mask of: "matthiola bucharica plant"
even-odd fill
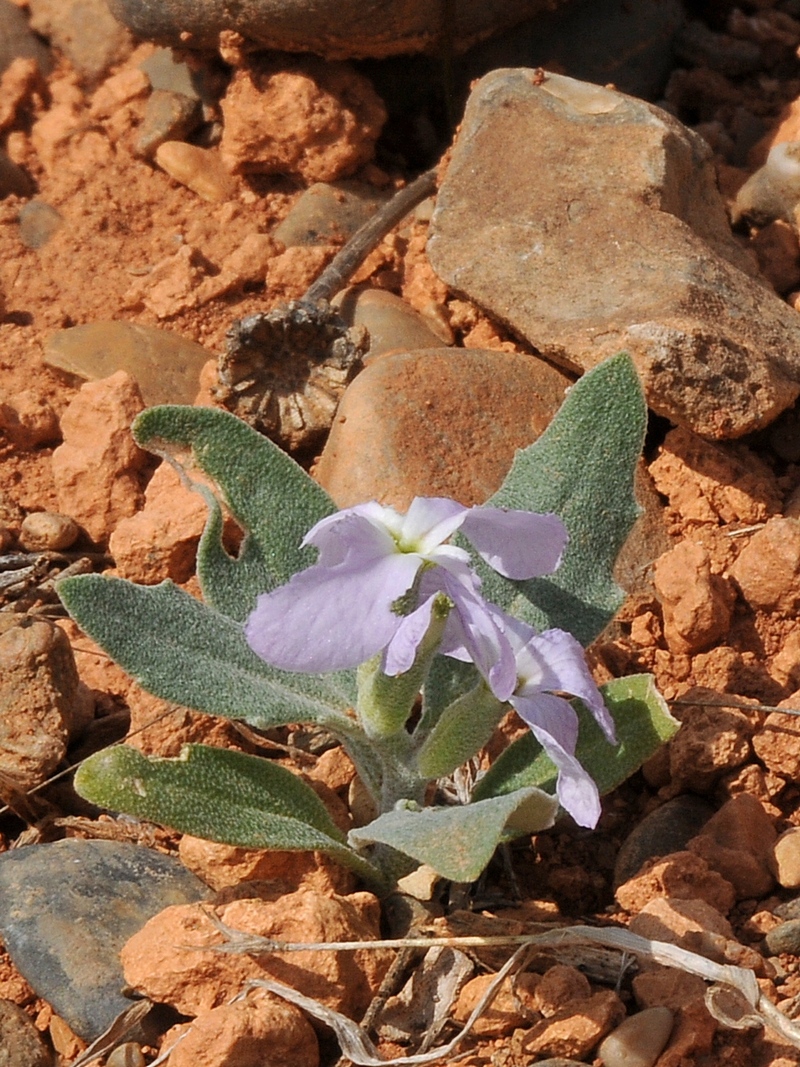
[[[278,448],[231,415],[211,409],[161,407],[143,413],[133,427],[138,444],[178,462],[188,476],[198,466],[219,492],[197,485],[208,501],[209,517],[197,556],[203,603],[168,582],[151,588],[97,575],[66,579],[58,587],[66,607],[79,624],[146,689],[162,698],[262,728],[305,722],[324,728],[346,749],[375,804],[375,819],[345,835],[337,828],[316,793],[298,776],[271,760],[201,745],[187,745],[177,759],[149,758],[127,745],[105,750],[84,763],[75,778],[78,791],[97,803],[215,840],[246,846],[327,851],[379,889],[415,864],[425,861],[446,877],[463,882],[477,878],[499,842],[547,828],[562,806],[583,827],[597,824],[601,795],[629,776],[677,727],[647,675],[616,680],[597,689],[582,651],[610,619],[622,600],[611,569],[636,515],[632,476],[643,440],[645,407],[631,361],[621,354],[577,382],[545,435],[518,455],[502,487],[485,506],[468,508],[445,498],[415,498],[405,512],[371,502],[337,512],[327,495]],[[511,707],[530,728],[481,775],[473,761]],[[223,505],[245,533],[235,558],[222,547]],[[471,760],[472,771],[456,804],[446,782]]]

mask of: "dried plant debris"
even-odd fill
[[[216,397],[225,407],[254,428],[290,451],[299,450],[315,445],[330,428],[339,401],[347,385],[361,368],[369,340],[364,327],[349,327],[326,301],[310,302],[300,299],[267,313],[254,314],[234,323],[227,335],[226,352],[219,358]]]

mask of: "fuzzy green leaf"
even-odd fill
[[[316,793],[294,773],[267,760],[226,749],[194,744],[184,746],[178,758],[149,757],[126,745],[114,746],[97,753],[84,762],[75,775],[75,786],[80,795],[98,805],[151,821],[209,840],[245,847],[287,850],[315,850],[325,852],[374,881],[379,879],[378,872],[346,846],[344,838]]]
[[[506,838],[539,831],[552,825],[558,808],[557,799],[537,789],[525,788],[510,794],[460,806],[415,810],[399,809],[381,815],[370,824],[350,832],[349,841],[357,849],[376,842],[386,845],[432,867],[443,877],[460,882],[474,881],[487,865],[497,845]]]
[[[576,756],[598,785],[601,795],[611,791],[632,775],[663,744],[675,734],[681,723],[671,715],[650,674],[641,674],[613,680],[601,687],[601,693],[615,723],[618,745],[609,744],[590,712],[577,700],[573,702],[579,715],[580,725]],[[551,791],[555,788],[556,769],[532,734],[528,733],[509,746],[494,763],[485,776],[477,784],[472,797],[479,800],[489,797],[514,793],[518,789],[532,786]]]
[[[150,693],[193,709],[230,718],[241,719],[258,728],[301,721],[320,723],[338,735],[337,727],[351,733],[354,724],[342,714],[356,701],[354,671],[315,675],[280,671],[265,664],[247,645],[241,625],[195,599],[169,581],[150,587],[98,575],[85,575],[66,579],[57,586],[62,602],[81,628]]]
[[[556,627],[572,633],[586,647],[615,615],[623,596],[612,575],[615,560],[639,512],[633,489],[634,470],[642,449],[646,424],[646,406],[637,374],[629,356],[623,352],[590,370],[571,388],[561,408],[539,440],[517,453],[508,477],[486,505],[558,514],[567,526],[570,540],[561,565],[554,575],[520,582],[504,579],[480,560],[477,568],[483,580],[483,596],[540,630]]]
[[[211,507],[209,519],[198,552],[198,575],[205,600],[216,609],[241,621],[253,610],[257,596],[287,582],[292,575],[316,561],[315,550],[299,547],[304,536],[316,522],[337,510],[329,496],[280,448],[230,413],[211,408],[161,406],[144,411],[133,424],[134,437],[142,447],[169,458],[186,468],[182,454],[191,449],[191,461],[216,483],[225,506],[246,533],[236,560],[222,548],[222,513],[209,491],[200,489]]]

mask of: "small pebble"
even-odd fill
[[[147,76],[153,90],[164,90],[179,94],[197,101],[203,100],[209,96],[203,85],[202,75],[191,70],[187,63],[175,59],[172,49],[159,48],[140,63],[139,67]]]
[[[340,181],[329,183],[318,182],[311,185],[297,200],[281,223],[276,227],[273,236],[287,247],[331,244],[331,240],[339,239],[346,240],[355,233],[392,194],[361,182],[353,181]]]
[[[136,1042],[127,1042],[116,1047],[106,1059],[106,1067],[145,1067],[146,1062],[141,1048]]]
[[[48,243],[63,224],[63,217],[55,208],[41,200],[33,200],[21,208],[18,216],[20,239],[27,248],[38,250]]]
[[[800,142],[780,142],[770,149],[766,162],[748,178],[738,191],[732,207],[732,220],[735,224],[743,217],[758,225],[764,225],[776,219],[782,219],[793,224],[795,209],[800,201]]]
[[[369,334],[369,350],[363,362],[367,363],[390,351],[399,350],[411,351],[419,349],[440,347],[451,342],[435,333],[427,321],[403,299],[388,291],[376,289],[347,289],[333,301],[347,325],[360,325],[365,327]]]
[[[5,1067],[51,1067],[52,1056],[32,1020],[23,1008],[9,1000],[4,999],[0,1001],[0,1063]]]
[[[141,324],[118,321],[101,321],[57,331],[46,338],[43,357],[45,363],[84,380],[104,379],[123,369],[136,380],[145,404],[149,406],[166,403],[192,404],[198,392],[200,372],[214,355],[200,345],[173,332]]]
[[[653,1067],[668,1042],[673,1027],[674,1017],[669,1008],[660,1006],[645,1009],[627,1018],[610,1034],[603,1040],[598,1050],[598,1055],[605,1067]]]
[[[26,551],[63,551],[72,546],[78,538],[80,532],[77,524],[69,516],[43,511],[30,514],[23,521],[19,537],[20,544]]]
[[[769,931],[765,937],[765,943],[768,950],[772,955],[789,954],[796,955],[800,954],[800,918],[796,918],[787,921]]]
[[[224,202],[234,197],[236,186],[235,180],[225,168],[217,152],[180,141],[166,141],[159,146],[155,154],[156,163],[171,177],[194,192],[203,199],[210,202]]]
[[[800,888],[800,828],[794,827],[782,833],[774,845],[773,854],[774,860],[773,869],[780,885],[786,888]]]
[[[198,127],[202,120],[202,111],[199,101],[177,92],[159,89],[153,91],[147,100],[144,116],[136,142],[136,153],[144,158],[152,158],[161,145],[169,141],[182,141]]]

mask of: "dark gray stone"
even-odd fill
[[[124,980],[119,958],[120,948],[153,916],[168,906],[199,901],[210,895],[208,888],[173,858],[133,844],[99,840],[70,839],[12,850],[0,855],[0,934],[16,966],[29,983],[80,1036],[89,1041],[97,1037],[132,1002],[121,995]]]
[[[219,32],[232,29],[268,48],[292,51],[311,51],[329,60],[391,55],[420,51],[440,44],[442,36],[442,7],[427,0],[240,0],[235,4],[222,0],[108,0],[112,12],[138,36],[181,47],[217,47]],[[450,43],[461,47],[540,12],[547,11],[564,0],[455,0],[448,5],[446,31]]]
[[[655,99],[663,90],[674,64],[672,44],[684,16],[681,0],[616,0],[577,0],[565,7],[544,13],[487,42],[476,45],[458,65],[472,80],[491,69],[522,66],[562,71],[572,77],[600,84],[613,83],[620,91],[648,99]]]
[[[164,142],[174,140],[183,141],[202,123],[202,108],[198,100],[176,92],[158,89],[153,91],[146,103],[145,112],[136,143],[136,153],[145,158],[152,158],[158,149]]]
[[[800,918],[795,918],[787,921],[769,931],[765,938],[765,944],[769,952],[774,955],[784,954],[800,955]]]
[[[614,872],[614,884],[615,888],[634,876],[648,859],[684,850],[689,840],[698,835],[715,810],[711,804],[697,796],[687,794],[674,798],[652,812],[638,824],[624,842],[617,857]]]

